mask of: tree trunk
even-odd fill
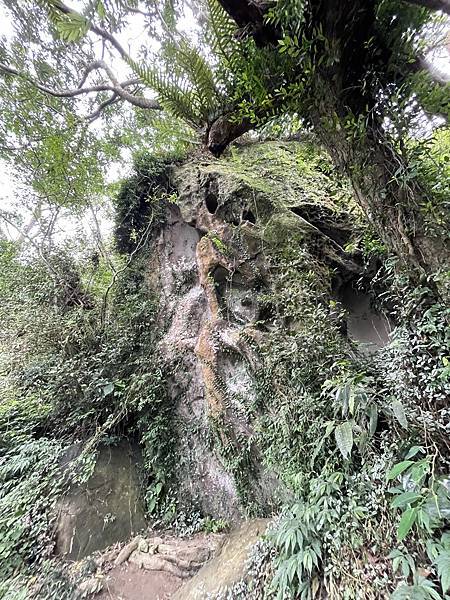
[[[307,116],[313,124],[319,138],[332,157],[334,163],[351,181],[357,201],[388,249],[398,255],[408,266],[425,273],[432,273],[450,262],[450,249],[445,231],[430,232],[420,206],[424,196],[418,181],[401,175],[408,173],[404,159],[390,143],[378,119],[377,96],[380,92],[378,78],[383,77],[383,64],[386,69],[390,59],[390,52],[378,35],[375,25],[376,20],[374,3],[363,0],[319,0],[311,4],[310,25],[319,26],[328,43],[314,51],[323,57],[333,60],[317,61],[314,79],[305,91],[301,106],[310,106]],[[271,35],[263,15],[270,4],[261,0],[219,0],[223,7],[241,28],[246,28],[259,44],[269,45],[277,38],[277,32],[273,30]],[[238,131],[220,127],[222,135],[220,148],[224,148],[224,139]],[[345,127],[350,124],[359,125],[359,119],[364,126],[354,130],[356,134]],[[263,26],[265,32],[263,37],[255,39]],[[372,85],[366,74],[375,73]]]
[[[349,116],[333,94],[333,90],[329,89],[322,103],[317,102],[311,117],[319,139],[331,156],[336,167],[350,179],[357,202],[389,251],[393,252],[408,266],[427,274],[435,272],[441,267],[450,262],[450,247],[446,239],[445,231],[429,231],[420,205],[424,198],[424,191],[416,180],[406,177],[408,170],[404,159],[393,146],[380,124],[373,123],[353,136],[344,126]],[[334,115],[335,118],[330,126],[330,115]]]

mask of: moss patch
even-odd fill
[[[357,215],[358,210],[352,198],[349,185],[345,178],[338,177],[327,154],[311,144],[294,142],[268,142],[237,148],[232,148],[228,156],[201,167],[205,172],[215,171],[224,175],[230,175],[244,183],[256,192],[260,192],[270,198],[274,206],[280,208],[299,205],[303,202],[325,204],[334,210],[344,209],[354,211]]]

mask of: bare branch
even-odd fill
[[[34,79],[30,76],[8,65],[0,63],[0,71],[12,75],[24,78],[41,91],[55,97],[73,97],[94,92],[109,91],[113,92],[114,100],[111,97],[105,106],[111,105],[118,97],[142,109],[161,110],[161,107],[157,100],[147,98],[130,93],[126,88],[141,82],[139,79],[133,79],[120,83],[117,79],[112,71],[102,59],[91,63],[86,69],[76,89],[66,90],[57,90],[44,85]],[[124,61],[128,64],[132,63],[132,59],[117,39],[108,31],[90,22],[88,29],[108,42],[117,50]],[[111,84],[103,83],[93,86],[83,87],[88,77],[93,71],[100,69],[104,70],[110,80]],[[54,8],[67,15],[75,15],[80,16],[80,13],[72,9],[59,0],[55,0],[53,4]],[[98,107],[101,110],[105,108],[104,103]]]
[[[31,83],[35,87],[41,91],[55,97],[74,97],[88,93],[104,91],[114,91],[113,85],[104,83],[86,88],[77,88],[70,90],[57,90],[46,86],[40,83],[27,74],[23,73],[12,67],[3,63],[0,63],[0,72],[20,77]]]
[[[141,79],[130,79],[123,82],[119,82],[113,72],[104,61],[96,61],[90,65],[83,76],[82,83],[93,70],[100,69],[105,71],[111,83],[103,83],[92,86],[84,87],[80,87],[68,90],[59,90],[51,88],[40,83],[27,74],[21,72],[11,66],[0,63],[0,72],[20,77],[28,81],[35,87],[41,91],[55,97],[75,97],[86,94],[104,91],[111,91],[117,96],[140,108],[146,109],[161,110],[161,106],[156,99],[148,99],[142,96],[136,96],[128,91],[127,87],[141,83]]]
[[[115,93],[113,93],[110,97],[99,105],[95,111],[90,114],[86,117],[86,120],[91,122],[97,119],[101,114],[105,108],[116,103],[120,100],[119,96]]]
[[[88,77],[91,72],[98,68],[97,61],[94,61],[88,65],[78,85],[78,88],[81,89],[85,83]]]

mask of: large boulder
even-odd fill
[[[200,569],[197,574],[179,589],[173,596],[171,600],[199,600],[207,598],[215,598],[218,594],[223,593],[245,577],[247,561],[251,547],[263,536],[269,523],[269,519],[255,519],[243,523],[227,536],[222,546],[215,556]]]
[[[56,553],[72,560],[78,560],[97,550],[102,549],[116,542],[127,540],[132,534],[146,527],[143,504],[141,497],[137,470],[140,460],[138,450],[124,442],[119,445],[100,448],[93,474],[86,483],[71,487],[66,495],[59,501],[56,534]],[[80,447],[71,447],[64,458],[63,468],[80,454]]]
[[[168,204],[163,225],[153,240],[148,266],[148,283],[160,302],[155,325],[162,333],[157,350],[168,375],[168,392],[177,425],[174,439],[178,506],[186,511],[196,508],[203,514],[236,523],[249,514],[272,515],[281,503],[290,501],[290,492],[282,477],[284,467],[264,460],[265,444],[260,442],[267,427],[263,422],[269,408],[263,404],[267,383],[262,376],[265,347],[272,347],[272,334],[283,326],[299,332],[308,326],[302,321],[281,323],[277,303],[288,301],[293,288],[306,287],[312,276],[320,282],[325,308],[336,271],[342,272],[343,281],[360,273],[361,268],[344,248],[357,234],[356,219],[350,209],[352,199],[320,169],[310,166],[311,150],[296,142],[257,144],[245,147],[218,161],[202,157],[174,167],[171,180],[177,191],[177,201]],[[285,278],[286,261],[296,265],[297,273],[294,281]],[[318,303],[316,292],[310,309]]]

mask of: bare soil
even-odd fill
[[[165,571],[150,571],[140,568],[130,563],[126,563],[118,567],[113,568],[105,579],[103,589],[100,593],[94,596],[95,600],[168,600],[172,595],[182,584],[183,580]]]

